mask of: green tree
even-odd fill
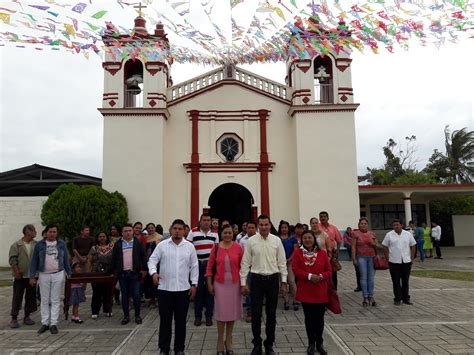
[[[128,213],[127,202],[123,195],[117,192],[111,193],[99,187],[91,185],[87,186],[80,186],[72,184],[64,184],[59,187],[49,196],[42,209],[41,217],[44,224],[54,223],[58,225],[60,237],[69,241],[79,234],[82,225],[88,225],[91,229],[92,235],[96,235],[99,231],[108,231],[111,224],[125,224],[128,220]]]
[[[445,183],[472,183],[474,180],[474,131],[468,131],[466,127],[460,130],[456,130],[451,133],[447,125],[444,130],[445,136],[445,147],[446,151],[444,154],[435,149],[425,169],[425,171],[437,177],[437,181]]]
[[[383,148],[383,151],[386,161],[382,168],[367,168],[369,181],[374,185],[389,185],[394,183],[399,178],[410,172],[415,172],[415,166],[416,162],[415,157],[416,147],[415,145],[416,139],[415,135],[405,137],[405,148],[401,150],[401,146],[394,140],[391,137]]]
[[[394,185],[420,185],[435,184],[437,183],[436,178],[431,174],[423,171],[419,171],[409,170],[405,174],[401,176],[396,178],[393,182]]]

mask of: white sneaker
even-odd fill
[[[92,314],[92,319],[97,319],[98,317],[98,315],[96,314]]]

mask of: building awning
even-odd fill
[[[92,185],[101,186],[102,180],[99,178],[67,171],[36,164],[4,172],[0,173],[0,196],[47,196],[53,192],[56,188],[63,184],[72,183],[79,185]]]
[[[397,194],[403,197],[410,197],[414,195],[426,197],[430,199],[449,198],[449,197],[458,196],[474,195],[474,184],[428,184],[424,185],[364,185],[359,186],[359,194],[361,198],[365,197],[369,198],[373,198],[381,196],[385,196],[388,194]]]

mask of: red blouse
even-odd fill
[[[372,243],[375,240],[377,240],[375,233],[371,231],[362,232],[361,230],[355,230],[352,232],[352,236],[356,241],[356,256],[365,256],[372,257],[376,255],[375,249]]]
[[[296,300],[301,302],[314,303],[328,303],[328,280],[332,274],[332,269],[326,252],[322,250],[316,252],[314,256],[310,257],[303,249],[296,249],[292,259],[292,268],[297,280],[297,285]],[[316,275],[322,274],[323,280],[315,284],[308,280],[308,276],[310,273]]]
[[[218,244],[215,244],[212,248],[207,266],[206,275],[204,276],[212,276],[212,271],[214,263],[216,262],[216,270],[215,281],[220,283],[224,283],[225,271],[225,256],[228,255],[229,259],[233,283],[240,283],[240,266],[243,255],[242,247],[234,241],[230,248],[222,248],[219,244],[217,254],[217,262],[216,257],[215,249]]]

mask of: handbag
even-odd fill
[[[377,255],[373,258],[374,269],[377,270],[385,270],[389,269],[389,264],[385,256],[381,256]]]
[[[334,287],[333,282],[331,278],[329,278],[328,285],[328,298],[327,309],[331,311],[332,313],[337,314],[341,314],[342,312],[341,304],[336,290]]]
[[[341,270],[342,268],[342,267],[338,259],[336,258],[331,258],[330,262],[333,270],[333,272],[337,272]]]

